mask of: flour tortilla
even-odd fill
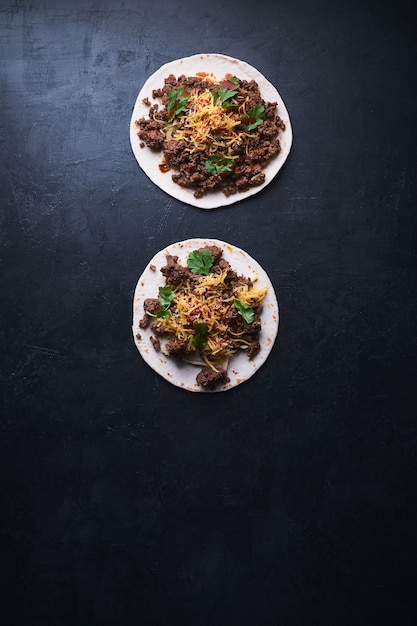
[[[260,192],[266,185],[270,183],[284,164],[289,154],[292,143],[292,130],[289,115],[281,96],[273,85],[256,69],[245,62],[225,55],[211,53],[209,54],[199,54],[169,62],[161,67],[149,77],[138,94],[131,118],[130,129],[130,141],[133,152],[139,165],[148,177],[159,187],[169,195],[187,204],[204,209],[211,209],[232,204]],[[249,81],[254,79],[259,86],[261,95],[266,102],[277,102],[277,113],[285,124],[285,131],[281,131],[279,136],[281,148],[281,152],[268,163],[264,170],[266,176],[263,184],[245,191],[234,194],[228,197],[221,191],[208,192],[201,198],[195,198],[192,189],[185,189],[172,181],[172,170],[162,174],[158,166],[163,160],[163,152],[158,153],[145,146],[141,147],[141,142],[137,135],[138,129],[135,122],[143,117],[148,118],[149,114],[149,107],[142,102],[145,97],[153,104],[158,101],[152,98],[152,91],[163,87],[165,78],[171,73],[177,77],[183,74],[187,76],[194,76],[198,72],[206,72],[213,75],[216,79],[221,80],[227,73]]]
[[[266,272],[248,253],[233,245],[218,240],[196,238],[173,243],[157,253],[148,264],[139,279],[134,293],[132,330],[135,344],[146,363],[160,375],[174,385],[193,392],[218,392],[228,390],[248,380],[264,363],[271,351],[277,335],[279,322],[279,310],[274,288]],[[149,338],[155,336],[150,329],[140,329],[139,322],[145,314],[143,304],[146,299],[157,297],[159,287],[165,285],[165,278],[159,270],[166,265],[166,254],[177,255],[182,265],[186,266],[186,258],[191,251],[206,246],[217,246],[223,250],[223,257],[238,274],[256,279],[255,286],[267,286],[268,290],[263,302],[264,306],[261,315],[262,330],[259,337],[261,348],[251,361],[245,352],[238,352],[230,358],[227,369],[230,382],[218,386],[213,390],[206,390],[197,384],[196,377],[201,368],[190,363],[179,362],[155,350]]]

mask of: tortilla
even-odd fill
[[[136,99],[130,123],[130,141],[133,152],[139,165],[152,182],[169,195],[187,204],[204,209],[211,209],[232,204],[247,198],[259,192],[272,181],[284,164],[289,154],[292,143],[292,130],[288,112],[280,95],[274,86],[256,69],[245,62],[228,56],[211,54],[199,54],[172,61],[162,66],[146,80]],[[255,80],[259,86],[262,98],[268,102],[277,102],[277,113],[285,124],[285,130],[280,132],[281,152],[270,161],[264,169],[265,175],[265,181],[257,187],[253,187],[246,191],[227,196],[221,191],[211,191],[201,198],[195,198],[192,189],[186,189],[173,182],[171,173],[161,171],[159,166],[163,161],[163,153],[151,150],[142,144],[137,135],[136,121],[143,117],[148,118],[149,108],[143,101],[147,97],[151,104],[158,102],[152,96],[152,91],[163,87],[165,78],[171,73],[177,77],[183,74],[187,76],[195,76],[198,72],[205,72],[213,75],[216,79],[220,80],[227,74],[235,75],[244,80]]]
[[[132,329],[135,344],[146,363],[157,373],[172,384],[192,392],[216,392],[228,390],[248,380],[264,364],[272,349],[278,332],[279,318],[278,303],[273,286],[266,272],[248,253],[233,245],[218,240],[195,238],[174,243],[159,251],[149,262],[139,279],[135,288],[133,304],[133,322]],[[223,256],[238,274],[257,279],[257,285],[269,288],[263,302],[263,309],[261,315],[262,329],[259,336],[261,348],[251,361],[244,352],[238,352],[230,358],[227,371],[230,381],[212,389],[206,389],[197,384],[196,377],[201,368],[189,363],[180,362],[155,350],[151,342],[152,330],[140,328],[139,323],[144,315],[143,302],[148,298],[155,298],[159,287],[165,286],[165,279],[160,270],[166,263],[166,254],[177,255],[181,263],[185,266],[187,257],[191,251],[207,246],[217,246],[223,250]]]

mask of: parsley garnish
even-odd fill
[[[231,104],[226,101],[234,97],[238,92],[236,91],[238,90],[232,90],[225,88],[227,89],[220,89],[216,92],[220,98],[222,102],[222,106],[228,106]]]
[[[169,285],[165,287],[159,287],[159,302],[162,308],[156,312],[156,317],[159,318],[165,319],[171,316],[169,310],[172,300],[175,298],[176,294]]]
[[[197,274],[208,275],[211,268],[214,262],[214,257],[210,250],[204,249],[202,252],[195,250],[191,252],[188,256],[187,261],[187,265],[191,272]]]
[[[159,287],[159,301],[162,307],[163,306],[170,306],[171,302],[175,298],[176,294],[169,285],[165,287]]]
[[[254,313],[253,309],[249,305],[238,300],[234,300],[234,305],[238,312],[248,324],[252,323],[254,319]]]
[[[235,85],[237,89],[239,86],[238,78],[232,77],[227,79],[222,83],[222,87],[216,91],[212,91],[213,100],[213,104],[216,105],[218,99],[220,98],[223,108],[228,108],[232,104],[227,101],[234,97],[239,91],[229,88],[230,83],[232,86]]]
[[[249,131],[254,129],[259,126],[262,122],[264,117],[265,110],[263,105],[259,104],[253,106],[246,117],[242,119],[246,122],[242,124],[245,130]]]
[[[205,323],[196,323],[194,326],[194,336],[191,344],[193,348],[201,350],[205,348],[207,344],[207,331],[208,329]]]
[[[180,88],[177,90],[171,90],[168,95],[168,103],[167,107],[168,119],[172,119],[176,116],[187,111],[187,107],[189,96],[181,97],[184,92],[184,88]]]
[[[166,319],[170,317],[170,313],[169,309],[165,308],[161,308],[161,309],[157,311],[156,316],[159,319]]]
[[[210,157],[205,161],[205,166],[209,174],[212,175],[218,174],[224,172],[232,172],[231,167],[233,164],[233,159],[225,157],[222,155],[218,154]]]

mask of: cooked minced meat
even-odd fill
[[[166,167],[173,170],[172,180],[182,187],[192,189],[195,197],[200,198],[208,192],[221,190],[227,196],[261,185],[265,182],[264,168],[281,150],[279,135],[285,128],[284,122],[276,113],[277,103],[263,100],[257,82],[233,77],[214,83],[197,77],[175,76],[171,74],[165,79],[163,88],[153,90],[152,96],[161,101],[150,106],[148,116],[136,121],[139,139],[151,150],[163,152]],[[201,107],[199,97],[207,104],[205,111],[217,106],[216,117],[210,118],[210,112],[205,113],[205,131],[198,140],[193,135],[196,124],[201,123]],[[223,125],[215,120],[224,119],[230,124]],[[199,116],[194,116],[196,110]]]
[[[161,306],[159,302],[158,298],[149,298],[145,300],[143,307],[146,312],[153,314],[155,314]]]
[[[198,384],[205,388],[212,389],[219,383],[225,383],[230,381],[226,370],[222,369],[215,371],[208,366],[204,366],[197,376],[196,380]]]
[[[165,278],[167,285],[175,285],[184,280],[188,280],[192,278],[192,275],[189,269],[185,267],[178,262],[178,256],[168,255],[166,257],[166,265],[161,268],[161,272]]]
[[[187,341],[174,338],[167,342],[165,347],[169,355],[177,359],[183,359],[186,355]]]
[[[155,315],[157,311],[161,308],[158,298],[149,298],[145,300],[143,307],[145,312],[145,314],[139,322],[140,328],[144,329],[148,328],[150,323],[150,319],[149,315]]]
[[[178,256],[166,253],[166,264],[159,269],[165,279],[165,286],[170,288],[175,294],[170,304],[168,314],[161,317],[161,304],[158,298],[147,298],[144,302],[145,318],[140,322],[140,326],[144,327],[146,317],[154,337],[150,340],[158,352],[164,339],[164,352],[177,361],[186,360],[193,354],[199,355],[206,364],[196,378],[198,384],[203,387],[213,389],[215,385],[230,381],[224,368],[225,360],[237,352],[244,350],[250,361],[256,355],[260,347],[259,338],[261,330],[261,314],[266,287],[255,287],[251,279],[237,273],[223,256],[223,252],[220,247],[214,245],[199,248],[193,251],[193,255],[211,258],[207,273],[195,273],[194,261],[188,266],[191,254],[187,258],[187,265],[182,265]],[[251,310],[250,320],[242,314],[241,305]]]
[[[155,350],[155,351],[159,352],[161,349],[161,345],[160,341],[157,337],[153,336],[150,336],[150,340]]]

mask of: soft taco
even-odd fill
[[[135,344],[146,363],[170,383],[187,390],[196,392],[228,390],[249,379],[267,359],[277,336],[279,321],[279,309],[273,286],[266,272],[248,253],[237,247],[215,239],[196,238],[177,242],[160,251],[151,259],[139,279],[134,292],[132,329]]]
[[[167,193],[187,204],[206,209],[229,205],[257,193],[272,181],[285,162],[292,144],[292,131],[288,112],[278,91],[259,71],[245,62],[220,54],[199,54],[166,63],[148,78],[137,96],[130,123],[130,139],[133,152],[141,168],[153,182]]]

